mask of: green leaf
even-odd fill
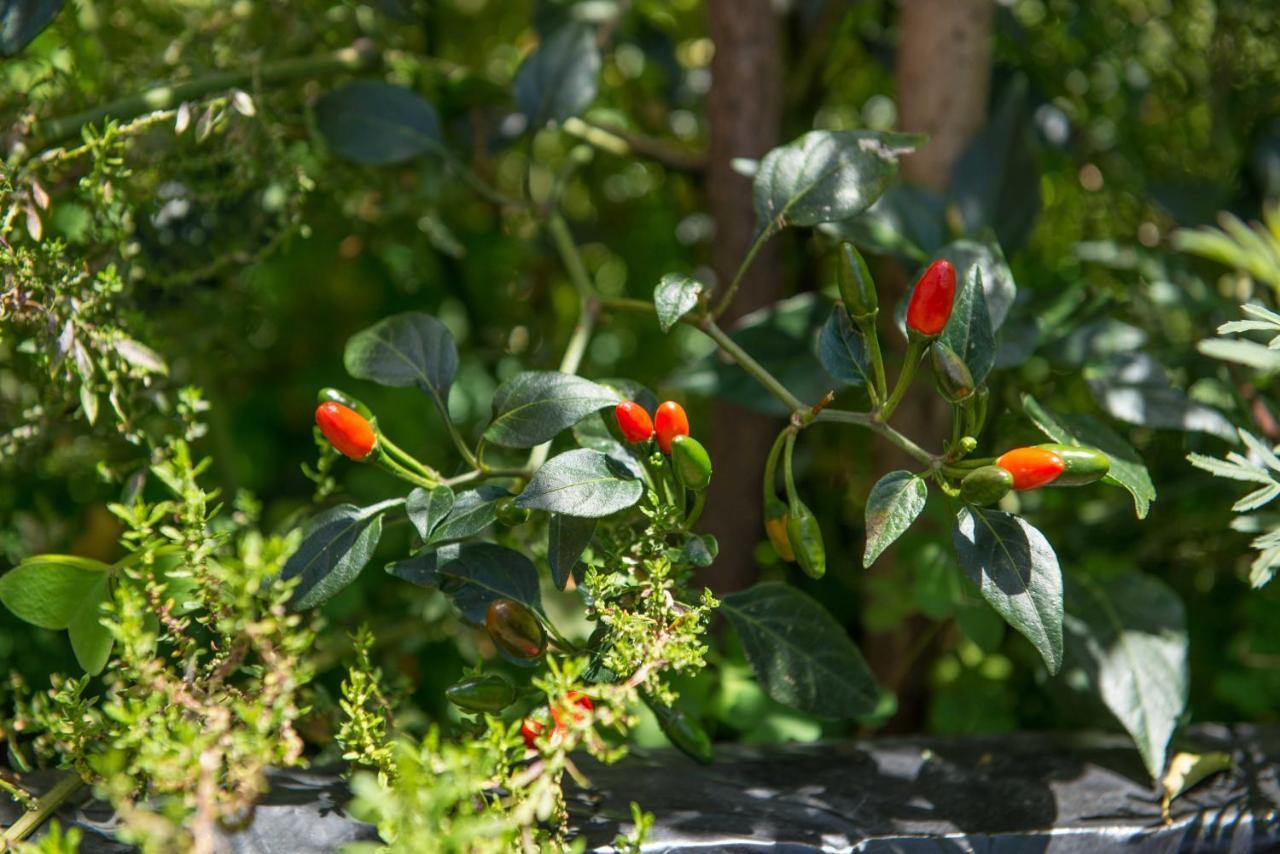
[[[976,388],[983,383],[995,363],[996,347],[989,310],[987,306],[979,266],[970,266],[956,297],[952,314],[940,337],[962,359],[969,370]]]
[[[552,513],[548,527],[548,557],[553,580],[558,590],[564,590],[571,575],[576,575],[575,570],[595,531],[598,520],[591,518],[583,518]]]
[[[24,48],[51,23],[64,5],[63,0],[5,0],[0,6],[0,55],[5,57],[14,56]]]
[[[1114,358],[1104,365],[1086,369],[1086,378],[1093,396],[1103,410],[1117,420],[1148,427],[1207,433],[1235,443],[1237,439],[1234,426],[1220,411],[1189,399],[1185,392],[1172,385],[1163,367],[1146,354],[1132,354]]]
[[[1280,352],[1265,345],[1252,341],[1216,338],[1199,341],[1196,349],[1203,354],[1220,360],[1237,363],[1264,372],[1280,371]]]
[[[709,534],[691,535],[680,549],[680,560],[693,566],[705,568],[711,566],[719,552],[718,542],[714,536]]]
[[[42,555],[27,559],[0,577],[0,600],[14,615],[27,622],[43,628],[57,630],[68,628],[85,599],[86,591],[91,590],[108,572],[109,566],[101,562],[81,557],[65,555]]]
[[[117,353],[127,362],[145,372],[162,375],[168,375],[168,368],[163,358],[151,348],[126,337],[115,340],[113,345]]]
[[[1062,576],[1056,555],[1044,535],[1020,517],[1004,512],[967,506],[959,511],[952,539],[961,566],[990,605],[1016,630],[1025,636],[1041,654],[1050,672],[1055,674],[1061,665],[1063,652],[1062,624],[1063,620]]]
[[[703,290],[703,284],[686,275],[672,273],[664,275],[655,289],[654,302],[659,324],[663,332],[669,332],[682,317],[694,309]]]
[[[1030,394],[1022,397],[1024,411],[1044,434],[1053,441],[1068,445],[1094,447],[1106,453],[1111,458],[1111,470],[1103,482],[1124,488],[1133,496],[1137,517],[1141,519],[1146,517],[1157,493],[1148,471],[1137,453],[1125,439],[1099,420],[1087,415],[1058,415],[1039,404]]]
[[[115,638],[102,622],[102,607],[110,597],[109,575],[103,572],[83,594],[82,599],[68,626],[68,632],[74,655],[83,670],[90,675],[97,675],[102,672],[109,658]]]
[[[861,131],[811,131],[786,145],[773,149],[764,156],[755,177],[753,191],[757,228],[761,232],[788,226],[811,226],[848,219],[867,209],[891,184],[897,173],[899,157],[913,150],[925,139],[918,135]]]
[[[866,506],[866,524],[867,538],[863,561],[864,567],[868,567],[895,541],[906,531],[924,509],[928,495],[928,489],[924,479],[903,469],[886,474],[872,488]]]
[[[766,692],[777,701],[810,714],[828,718],[847,719],[871,714],[876,708],[880,691],[860,652],[837,621],[819,603],[798,590],[783,583],[769,582],[723,597],[721,609],[738,634],[747,657]]]
[[[429,547],[418,552],[409,558],[387,564],[385,570],[388,574],[422,587],[439,588],[440,584],[438,570],[441,565],[456,558],[460,552],[461,543],[448,543],[437,547]]]
[[[595,518],[607,516],[637,504],[644,492],[644,484],[619,462],[598,451],[578,448],[553,457],[538,470],[516,500],[518,506],[575,516]]]
[[[836,305],[817,338],[818,358],[823,367],[833,378],[847,385],[870,385],[872,381],[872,372],[863,334],[852,322],[843,305]]]
[[[496,519],[496,504],[498,500],[509,495],[507,490],[496,486],[488,485],[456,494],[450,514],[434,529],[429,539],[431,544],[463,539],[476,535],[495,523]]]
[[[385,511],[402,503],[403,499],[393,499],[363,508],[350,504],[336,506],[311,519],[305,528],[302,542],[297,550],[287,561],[281,573],[282,580],[301,579],[293,592],[290,608],[294,610],[303,610],[322,604],[353,582],[371,558],[380,538],[382,516]]]
[[[352,336],[345,347],[344,362],[347,372],[355,377],[394,387],[416,386],[433,398],[442,413],[447,413],[448,393],[458,365],[457,349],[453,336],[441,322],[428,315],[416,311],[391,316]]]
[[[439,119],[434,107],[419,95],[404,87],[374,80],[363,80],[353,82],[324,96],[315,106],[316,125],[332,150],[341,157],[363,164],[382,165],[404,162],[428,152],[442,152],[444,147]]]
[[[1068,576],[1066,587],[1068,614],[1066,624],[1069,662],[1080,665],[1091,684],[1134,741],[1151,776],[1157,779],[1165,763],[1167,746],[1186,703],[1188,691],[1187,647],[1188,641],[1184,608],[1177,595],[1162,583],[1149,576],[1135,573],[1100,579],[1074,575]]]
[[[527,448],[542,444],[585,417],[603,408],[616,405],[621,400],[613,390],[577,376],[553,371],[526,371],[518,374],[498,387],[493,399],[493,419],[485,433],[486,441],[503,447]]]
[[[531,129],[538,129],[551,122],[562,122],[584,111],[596,97],[601,60],[594,26],[573,20],[551,33],[521,65],[515,76],[514,89],[516,103],[527,118]]]
[[[433,531],[448,517],[454,506],[456,496],[449,487],[441,485],[430,490],[415,488],[408,494],[406,502],[406,512],[418,535],[424,542],[429,540]]]
[[[1016,297],[1017,288],[1011,270],[1000,246],[989,234],[985,240],[962,239],[951,242],[938,250],[930,261],[945,258],[952,263],[956,271],[958,281],[965,282],[977,273],[984,292],[984,301],[989,312],[993,333],[1001,328]]]
[[[475,624],[483,624],[487,607],[493,599],[508,598],[521,602],[539,613],[542,609],[537,571],[533,563],[525,556],[511,549],[490,543],[463,543],[452,558],[441,562],[436,570],[441,590],[447,594],[466,620]]]
[[[842,222],[824,226],[823,230],[837,235],[854,243],[865,252],[877,254],[894,254],[918,261],[924,259],[945,241],[945,202],[940,195],[929,189],[913,185],[895,184],[887,189],[879,199],[863,213]]]

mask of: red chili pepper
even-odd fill
[[[565,719],[574,724],[578,724],[585,719],[588,713],[594,710],[594,705],[589,698],[577,691],[568,691],[565,696],[567,701],[572,705],[564,710],[554,707],[549,711],[555,723],[552,733],[553,739],[567,731],[568,725]],[[543,732],[544,724],[535,718],[527,718],[522,722],[521,733],[527,749],[535,749],[536,738]],[[571,707],[575,706],[586,711],[580,712]]]
[[[674,438],[679,435],[689,435],[690,431],[688,419],[683,407],[673,401],[666,401],[659,405],[656,415],[655,423],[658,445],[663,453],[670,455]]]
[[[945,259],[939,259],[931,264],[920,277],[911,295],[907,311],[907,325],[910,330],[928,337],[936,336],[943,331],[952,313],[956,289],[956,275],[953,265]]]
[[[523,721],[521,728],[521,734],[527,749],[535,749],[535,741],[537,736],[541,734],[543,727],[542,723],[531,718],[528,718]]]
[[[1013,475],[1013,488],[1018,491],[1031,490],[1051,483],[1064,471],[1065,463],[1061,456],[1047,449],[1036,447],[1021,447],[1009,451],[996,459],[995,464]]]
[[[334,402],[325,402],[318,407],[315,414],[316,422],[323,434],[338,451],[354,460],[364,460],[372,453],[377,443],[377,436],[370,422],[356,411],[344,405]]]
[[[618,404],[615,409],[616,420],[625,439],[631,443],[638,443],[648,441],[654,434],[653,422],[645,409],[635,401],[625,401]]]

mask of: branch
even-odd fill
[[[78,774],[72,772],[63,778],[39,799],[34,808],[25,813],[0,835],[0,842],[7,846],[22,841],[42,825],[44,821],[84,785]]]

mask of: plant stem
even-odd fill
[[[712,313],[712,318],[718,318],[727,310],[737,292],[748,269],[763,246],[776,230],[771,222],[754,240],[728,287],[716,305]]]
[[[792,462],[794,447],[796,439],[796,431],[788,429],[785,433],[785,445],[783,455],[784,477],[784,486],[789,504],[794,508],[800,502],[794,484]]]
[[[807,409],[806,405],[788,390],[785,386],[718,327],[712,319],[708,318],[698,324],[700,329],[706,334],[742,368],[762,385],[767,391],[793,411]]]
[[[492,478],[509,478],[528,479],[532,474],[532,470],[527,467],[491,467],[485,466],[445,480],[441,481],[443,485],[451,487]]]
[[[35,807],[24,814],[0,836],[0,841],[8,846],[23,840],[42,825],[46,819],[79,790],[84,784],[79,775],[73,772],[64,777],[37,801]]]
[[[766,461],[763,480],[763,499],[767,505],[770,498],[776,498],[775,486],[776,482],[776,466],[785,440],[788,433],[793,429],[789,426],[780,431],[772,446]]]
[[[158,85],[126,97],[71,115],[36,123],[37,140],[28,148],[37,151],[78,134],[82,127],[107,119],[128,120],[146,113],[173,108],[182,103],[215,92],[258,82],[262,84],[280,83],[295,79],[372,68],[381,60],[380,54],[368,44],[359,44],[327,54],[279,60],[236,70],[215,72],[180,82]]]
[[[423,476],[434,481],[439,481],[443,479],[440,473],[420,461],[391,441],[385,434],[379,433],[379,441],[386,449],[392,457],[396,458],[398,462],[414,470]]]
[[[878,337],[876,321],[877,313],[873,313],[867,318],[859,318],[857,322],[863,333],[872,367],[874,387],[872,395],[873,406],[887,399],[888,395],[886,375],[882,351]]]
[[[887,421],[905,394],[915,374],[919,362],[928,343],[928,339],[912,336],[909,341],[901,370],[893,391],[880,410],[880,418]]]
[[[706,497],[705,491],[695,493],[693,506],[685,522],[685,528],[690,529],[699,519],[704,508]]]
[[[392,474],[418,486],[429,490],[434,488],[438,485],[438,481],[428,479],[411,470],[397,461],[384,448],[380,446],[375,449],[373,461],[375,465]]]
[[[815,421],[856,424],[871,430],[882,436],[921,463],[932,467],[937,464],[938,458],[923,449],[910,439],[872,414],[832,409],[824,409],[815,417]]]

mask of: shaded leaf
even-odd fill
[[[381,165],[403,162],[425,153],[442,151],[444,147],[439,119],[434,107],[419,95],[404,87],[380,81],[363,80],[353,82],[324,96],[315,106],[316,125],[328,144],[340,157],[364,164]]]
[[[408,558],[387,564],[385,570],[388,574],[422,587],[435,588],[440,587],[440,579],[437,571],[442,564],[452,560],[460,553],[461,543],[448,543],[440,546],[426,548]]]
[[[531,128],[537,129],[551,122],[562,122],[586,109],[596,97],[601,60],[593,26],[582,22],[571,21],[553,31],[522,64],[515,75],[514,90],[516,103],[527,119]]]
[[[487,607],[494,599],[507,598],[519,601],[537,612],[542,610],[536,567],[527,557],[509,548],[490,543],[477,542],[462,544],[450,559],[441,561],[436,570],[440,588],[452,601],[467,621],[478,625],[483,624]]]
[[[964,362],[972,377],[975,387],[983,383],[995,363],[996,347],[990,314],[985,300],[980,267],[974,264],[967,271],[955,300],[952,314],[940,337]]]
[[[442,485],[429,490],[415,487],[408,495],[406,501],[406,513],[422,541],[429,540],[431,534],[449,515],[454,505],[455,495],[449,487]]]
[[[510,494],[499,486],[487,485],[456,494],[452,507],[448,515],[433,531],[428,541],[433,544],[475,536],[496,522],[496,502]]]
[[[498,387],[493,399],[493,420],[484,433],[486,441],[505,447],[528,448],[548,441],[583,418],[601,409],[616,405],[621,398],[611,389],[574,375],[551,371],[526,371],[518,374]]]
[[[62,9],[65,0],[0,0],[0,56],[8,57],[17,54],[39,35],[52,21]]]
[[[430,316],[419,312],[408,312],[391,316],[352,336],[347,343],[344,354],[344,364],[348,373],[355,377],[394,387],[416,386],[433,398],[441,411],[447,413],[448,393],[458,365],[457,349],[453,336],[441,322]]]
[[[1191,400],[1183,391],[1171,385],[1162,366],[1144,354],[1113,358],[1104,365],[1086,370],[1086,379],[1095,399],[1104,411],[1116,419],[1141,426],[1207,433],[1234,443],[1236,438],[1235,428],[1225,416],[1216,409]]]
[[[1063,652],[1062,626],[1063,616],[1062,577],[1056,555],[1044,535],[1020,517],[1005,512],[967,506],[959,511],[953,534],[953,541],[960,565],[977,586],[984,599],[1016,630],[1025,636],[1041,654],[1050,672],[1055,674],[1061,665]]]
[[[534,475],[516,501],[517,506],[581,517],[603,517],[632,506],[639,501],[644,491],[643,483],[621,464],[602,453],[589,449],[577,449],[560,454],[547,461]]]
[[[552,513],[548,527],[548,557],[553,581],[558,589],[564,590],[571,575],[578,575],[575,570],[595,531],[598,520],[591,518],[584,518]]]
[[[843,305],[836,305],[817,338],[818,358],[824,369],[836,380],[849,385],[869,385],[873,383],[872,371],[863,334],[853,323]]]
[[[662,332],[669,332],[682,317],[694,309],[703,290],[702,284],[695,279],[685,275],[672,273],[664,275],[655,289],[654,296],[655,309]]]
[[[783,583],[768,582],[724,597],[720,607],[741,640],[746,655],[766,692],[775,700],[805,712],[827,718],[847,719],[871,714],[876,708],[880,692],[864,659],[838,622],[817,602],[798,590]]]
[[[68,626],[68,634],[76,660],[84,671],[90,675],[98,675],[105,667],[114,644],[114,637],[102,622],[102,608],[110,596],[109,574],[100,572],[96,581],[82,592],[82,599]]]
[[[928,495],[928,489],[924,479],[903,469],[886,474],[874,486],[869,495],[866,507],[866,543],[863,561],[864,567],[868,567],[895,541],[906,531],[924,509]]]
[[[14,615],[27,622],[43,628],[57,630],[68,628],[84,601],[86,593],[108,574],[109,566],[99,561],[71,555],[42,555],[27,559],[0,577],[0,600]]]
[[[301,579],[293,591],[290,607],[294,610],[308,609],[323,603],[353,582],[371,558],[380,538],[382,514],[401,503],[403,499],[394,499],[363,508],[350,504],[336,506],[312,518],[305,527],[302,541],[298,549],[287,561],[281,573],[282,580]]]

